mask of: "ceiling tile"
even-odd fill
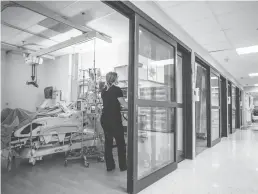
[[[220,52],[216,52],[210,53],[210,54],[223,65],[227,66],[227,65],[232,63],[233,64],[239,63],[241,64],[239,56],[236,52],[235,50],[227,50],[225,51]],[[228,61],[224,60],[227,59],[228,59]]]
[[[87,15],[87,13],[92,13],[93,15],[94,11],[109,9],[107,10],[114,10],[102,2],[100,1],[77,1],[77,2],[66,8],[60,11],[60,13],[68,17],[72,17],[82,13],[83,12],[85,12],[85,15]]]
[[[239,11],[250,12],[256,12],[258,9],[258,2],[244,1],[213,1],[211,2],[209,1],[207,2],[209,6],[212,10],[214,14],[219,15],[230,13],[241,12]]]
[[[67,7],[76,2],[77,1],[39,1],[36,3],[38,3],[51,10],[58,13],[59,12],[66,7]]]
[[[227,50],[232,49],[231,45],[227,42],[229,41],[224,41],[226,42],[216,42],[209,44],[204,44],[203,47],[210,52],[212,51],[212,52],[216,51],[220,50],[219,51],[223,50]]]
[[[48,28],[43,27],[39,25],[35,25],[27,29],[29,31],[33,33],[37,33],[35,34],[42,32],[46,30]]]
[[[181,25],[185,25],[191,23],[191,22],[201,20],[205,18],[209,18],[213,17],[213,15],[211,11],[205,2],[192,2],[185,4],[181,4],[177,6],[173,7],[167,7],[164,5],[162,5],[162,2],[159,2],[159,3],[165,12],[175,21]]]
[[[258,27],[258,20],[253,18],[258,18],[258,10],[256,13],[252,12],[247,12],[231,13],[218,16],[217,18],[220,25],[223,29],[227,29],[236,30],[234,29],[240,30],[244,30],[242,29],[249,30],[256,30]]]
[[[254,45],[258,45],[258,31],[256,30],[247,30],[243,29],[241,30],[229,30],[225,31],[226,34],[229,39],[234,46],[236,48],[245,47]]]
[[[21,28],[26,29],[32,26],[45,19],[47,17],[45,17],[41,15],[24,8],[20,7],[7,7],[1,14],[1,20],[7,23]]]
[[[183,4],[190,3],[187,1],[157,1],[156,3],[161,6],[164,7],[169,8]]]
[[[34,41],[32,42],[37,42],[37,44],[42,46],[45,47],[49,47],[54,45],[57,44],[56,42],[51,40],[39,38],[37,37],[33,37],[33,39]]]
[[[220,27],[217,22],[215,18],[213,17],[209,18],[207,18],[194,22],[189,23],[185,25],[182,25],[183,29],[184,29],[191,34],[192,33],[196,34],[197,33],[204,33],[202,34],[210,33],[216,31],[220,31]]]
[[[1,25],[1,41],[7,42],[18,34],[22,32],[21,31],[11,28],[2,24]]]
[[[8,43],[18,45],[23,45],[23,41],[25,41],[25,44],[28,43],[26,40],[33,36],[32,34],[24,32],[22,32],[20,33],[14,37],[9,40]]]
[[[220,31],[219,31],[212,33],[208,33],[210,34],[206,33],[206,34],[201,32],[201,29],[199,34],[195,34],[193,37],[198,43],[202,45],[207,44],[215,43],[220,42],[227,42],[227,40],[224,33]]]
[[[39,47],[46,48],[44,47],[49,47],[54,45],[57,44],[55,41],[50,40],[46,39],[36,36],[33,36],[27,39],[26,40],[27,43],[33,43],[39,45]]]
[[[39,35],[43,35],[42,36],[50,38],[56,36],[60,34],[60,33],[54,31],[50,29],[48,29],[39,25],[36,25],[31,27],[27,30],[29,31]]]
[[[253,54],[241,55],[238,57],[244,62],[248,64],[250,64],[255,65],[252,67],[255,67],[258,71],[258,54],[256,53],[251,53]]]
[[[128,18],[126,18],[119,13],[115,13],[113,14],[98,20],[93,21],[89,23],[88,22],[88,26],[98,31],[103,32],[108,35],[112,37],[112,41],[115,39],[119,39],[128,40],[129,36],[129,22]],[[104,24],[110,24],[108,25],[102,25]]]

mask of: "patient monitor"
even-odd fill
[[[60,103],[62,100],[62,92],[63,91],[59,90],[54,89],[51,85],[50,87],[46,87],[44,90],[44,95],[45,99],[41,105],[40,104],[39,109],[43,109],[47,107],[52,107],[56,106],[56,104]]]

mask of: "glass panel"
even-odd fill
[[[236,110],[234,109],[232,109],[232,128],[235,129],[236,125],[235,126],[236,118],[235,120],[236,114]]]
[[[177,108],[177,150],[181,152],[183,152],[184,148],[183,150],[184,146],[184,138],[183,123],[183,109],[181,108]]]
[[[219,77],[212,73],[211,74],[211,81],[210,79],[211,87],[211,105],[214,106],[219,106],[220,102],[219,104],[219,97],[220,93],[219,90],[220,92],[219,87]]]
[[[199,148],[202,149],[203,147],[207,147],[207,91],[207,70],[203,67],[201,65],[197,64],[196,83],[196,87],[199,92],[199,98],[195,103],[195,108],[196,114],[195,112],[196,128],[196,136],[197,154]]]
[[[139,138],[138,145],[138,180],[152,173],[169,164],[174,162],[174,142],[175,120],[174,109],[167,108],[153,107],[138,107],[138,134]]]
[[[233,85],[232,87],[232,129],[235,129],[236,125],[236,89]]]
[[[176,86],[177,92],[177,102],[179,103],[183,103],[183,80],[182,82],[183,76],[182,67],[183,63],[182,65],[183,60],[181,56],[178,55],[177,58],[176,74],[176,84],[177,88]]]
[[[174,47],[165,42],[154,35],[148,31],[141,27],[140,26],[139,35],[139,53],[138,76],[138,99],[161,101],[175,101],[175,74],[174,70],[175,64]]]
[[[236,109],[236,88],[232,86],[232,109]]]
[[[211,134],[212,132],[211,137],[212,141],[213,141],[219,138],[220,137],[219,133],[220,135],[220,113],[219,109],[211,109]]]
[[[229,100],[228,105],[228,130],[230,130],[231,126],[231,118],[230,120],[232,110],[231,109],[231,97],[230,97],[231,95],[231,87],[229,83],[228,85],[228,98],[230,98],[230,102]]]

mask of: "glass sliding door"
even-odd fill
[[[231,109],[232,105],[231,107],[232,102],[232,98],[231,94],[232,94],[231,86],[231,82],[228,82],[228,134],[232,133],[232,107]]]
[[[210,85],[211,101],[211,105],[210,103],[211,109],[211,146],[213,146],[219,140],[221,136],[220,131],[221,127],[220,122],[220,79],[219,75],[215,72],[211,70],[210,77]]]
[[[177,148],[178,162],[182,161],[184,159],[185,155],[184,151],[185,137],[184,127],[183,116],[183,108],[177,108],[177,131]],[[176,80],[177,98],[177,103],[178,103],[183,106],[183,56],[181,52],[178,52],[177,55],[176,74]]]
[[[227,87],[227,82],[225,77],[221,76],[220,77],[221,81],[220,88],[220,114],[221,114],[220,118],[221,133],[221,137],[227,137],[228,135],[228,130],[227,132],[228,126],[228,103],[227,105],[228,100]]]
[[[208,125],[207,121],[208,117],[208,110],[207,112],[208,104],[208,76],[208,70],[203,66],[199,63],[196,63],[197,68],[196,77],[196,86],[195,86],[197,94],[196,94],[198,97],[195,103],[195,119],[196,139],[196,154],[200,153],[207,148],[208,144],[207,138],[208,136],[208,131],[207,129]]]
[[[236,117],[237,113],[236,108],[236,88],[233,84],[232,87],[232,133],[235,131],[236,127]]]
[[[172,171],[177,167],[176,158],[177,160],[176,143],[176,115],[177,111],[175,73],[176,75],[176,42],[169,37],[157,28],[139,16],[136,16],[136,34],[137,40],[135,46],[136,53],[135,66],[135,109],[134,146],[134,153],[133,188],[133,194],[138,192]]]
[[[240,92],[240,98],[239,96],[240,100],[239,98],[240,102],[240,129],[242,127],[243,115],[242,116],[243,112],[243,107],[242,96],[243,94],[241,89]]]

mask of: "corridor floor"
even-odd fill
[[[221,142],[212,148],[206,150],[201,153],[193,160],[185,160],[178,164],[178,169],[173,172],[144,190],[139,194],[258,194],[258,123],[252,127],[245,130],[238,130],[227,138],[223,138]],[[48,194],[57,193],[64,194],[73,192],[77,194],[87,193],[90,194],[98,193],[102,194],[125,194],[126,180],[126,172],[122,173],[117,170],[113,174],[105,173],[105,168],[104,164],[92,163],[90,168],[86,169],[77,163],[69,164],[68,168],[63,167],[63,158],[56,157],[53,163],[53,159],[36,165],[32,168],[30,165],[22,164],[23,168],[14,169],[11,173],[2,173],[1,181],[2,185],[1,192],[7,194],[27,194],[34,193],[41,194],[50,193]]]
[[[142,194],[158,194],[156,193],[165,194],[258,194],[258,124],[256,124],[246,130],[238,130],[227,138],[223,138],[221,142],[213,147],[204,151],[197,156],[195,160],[185,160],[179,163],[177,170],[152,185],[139,193]]]

